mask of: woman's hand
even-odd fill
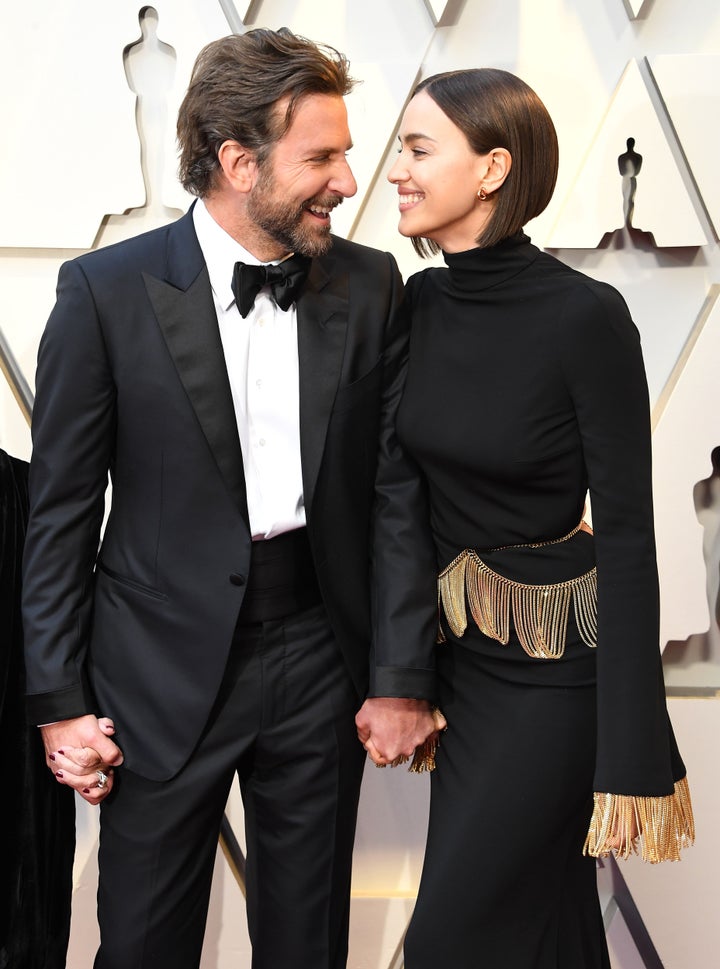
[[[114,780],[113,768],[123,762],[122,752],[111,738],[114,733],[114,725],[111,719],[87,715],[82,717],[57,722],[40,727],[46,753],[46,763],[59,783],[72,787],[90,804],[98,804],[111,792]]]

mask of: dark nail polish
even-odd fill
[[[59,754],[64,756],[64,750],[58,750],[58,752]]]
[[[88,788],[84,788],[83,791],[84,794],[88,794],[90,793],[90,789]]]
[[[64,776],[62,771],[58,771],[55,776],[62,779]]]
[[[50,754],[49,757],[49,758],[51,761],[55,761],[55,759],[56,759],[54,754]]]

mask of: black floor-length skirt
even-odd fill
[[[578,641],[569,644],[561,660],[537,660],[526,656],[514,637],[506,647],[469,628],[462,640],[452,639],[438,647],[440,705],[450,725],[441,740],[432,787],[428,841],[418,900],[406,940],[404,969],[610,969],[597,891],[595,860],[581,853],[591,814],[596,735],[594,651]]]

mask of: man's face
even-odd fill
[[[248,198],[248,214],[255,224],[288,251],[311,256],[321,255],[330,248],[330,211],[344,199],[355,194],[357,186],[345,156],[351,146],[346,107],[341,96],[307,95],[297,106],[290,128],[274,146],[268,158],[260,167],[257,180]],[[285,110],[284,102],[279,109]]]

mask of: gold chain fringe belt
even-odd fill
[[[594,568],[580,576],[563,582],[541,585],[523,583],[508,579],[496,572],[482,560],[475,550],[465,548],[438,576],[438,606],[440,615],[444,614],[453,635],[462,637],[467,627],[467,603],[473,619],[482,633],[504,644],[509,643],[511,620],[524,651],[533,658],[555,659],[563,655],[566,642],[567,625],[571,600],[580,637],[590,647],[597,647],[597,572]],[[581,530],[582,523],[561,539],[502,548],[523,547],[536,548],[566,541]],[[446,642],[441,623],[437,642]]]

